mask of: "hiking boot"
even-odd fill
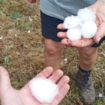
[[[79,86],[81,97],[82,95],[83,103],[85,105],[92,105],[95,101],[95,91],[92,81],[90,74],[90,72],[88,73],[83,73],[79,70],[77,73],[76,81],[78,88]]]

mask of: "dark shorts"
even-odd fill
[[[57,29],[57,25],[61,23],[63,23],[63,21],[59,19],[49,16],[41,12],[41,18],[42,30],[42,34],[44,38],[52,39],[53,40],[59,42],[62,40],[61,38],[57,37],[57,33],[60,32],[65,32],[68,30],[63,30]],[[97,47],[101,45],[101,44],[105,39],[105,37],[102,39],[101,40],[98,44],[93,44],[92,47]]]

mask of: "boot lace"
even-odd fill
[[[88,82],[90,74],[90,71],[89,73],[85,73],[84,76],[84,84],[85,88],[88,88],[89,90],[90,84]]]

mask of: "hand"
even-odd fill
[[[31,3],[35,3],[37,1],[35,0],[27,0]]]
[[[59,88],[60,90],[59,89],[59,94],[54,98],[52,103],[50,104],[43,104],[37,101],[32,95],[29,88],[29,82],[20,90],[15,90],[11,85],[8,73],[5,68],[1,67],[0,68],[0,93],[1,97],[0,95],[1,103],[3,105],[58,105],[67,93],[69,91],[69,87],[68,83],[69,81],[69,77],[67,76],[63,76],[63,71],[59,70],[55,71],[52,75],[53,69],[50,67],[48,67],[46,68],[36,76],[35,75],[35,79],[37,77],[50,77],[48,78],[54,82],[58,81],[61,77],[61,79],[58,83]]]
[[[91,9],[96,11],[96,23],[98,27],[98,29],[94,37],[90,39],[87,39],[83,38],[80,40],[74,41],[70,41],[67,37],[66,33],[64,32],[60,32],[58,33],[58,37],[63,38],[61,42],[62,43],[66,45],[66,46],[73,47],[71,46],[78,47],[85,47],[93,45],[95,43],[99,43],[99,42],[105,35],[105,0],[96,0],[98,1],[91,6],[88,7],[91,8]],[[62,24],[60,24],[56,27],[59,29],[64,29]]]
[[[98,28],[96,35],[95,34],[94,39],[95,43],[98,43],[105,35],[105,0],[97,0],[97,2],[91,6],[89,7],[92,9],[96,11],[96,18],[97,16],[96,21]]]
[[[71,41],[67,38],[66,32],[60,32],[56,35],[59,37],[64,39],[61,40],[61,44],[62,43],[67,46],[70,47],[77,47],[78,48],[90,46],[94,44],[94,42],[93,38],[89,39],[83,38],[81,40]],[[56,27],[59,29],[65,29],[63,26],[63,24],[60,24]]]

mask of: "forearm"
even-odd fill
[[[105,2],[105,0],[96,0],[100,2]]]
[[[101,5],[105,4],[105,0],[97,0],[96,3],[100,5]]]
[[[105,0],[97,0],[92,6],[91,4],[91,8],[96,11],[100,8],[98,7],[105,7]]]

